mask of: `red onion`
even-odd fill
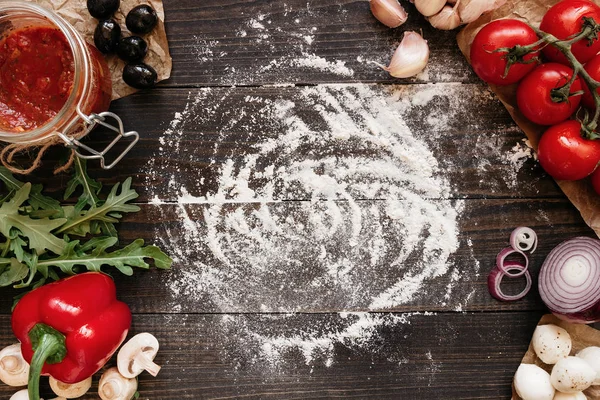
[[[529,261],[526,255],[521,251],[517,249],[511,247],[507,247],[499,252],[496,258],[496,267],[502,272],[509,277],[512,278],[520,277],[526,273],[528,267]],[[515,265],[515,263],[506,262],[506,258],[510,255],[515,253],[520,254],[523,258],[525,262],[524,267],[521,263],[516,263],[522,268],[509,268],[507,264],[511,265]],[[512,269],[520,271],[517,273],[511,273],[508,271]]]
[[[488,276],[488,289],[493,297],[501,301],[515,301],[524,297],[530,290],[532,286],[532,279],[530,274],[526,267],[518,263],[508,261],[503,265],[506,271],[517,270],[520,274],[512,274],[507,276],[525,275],[526,281],[526,285],[522,292],[516,295],[507,295],[502,292],[501,288],[501,284],[503,277],[508,274],[497,267],[493,269]]]
[[[510,239],[510,243],[513,248],[517,250],[526,251],[532,253],[536,250],[537,246],[537,236],[535,232],[530,228],[526,227],[517,227],[511,234]]]
[[[550,252],[542,266],[539,277],[539,291],[542,299],[551,312],[561,319],[578,323],[590,323],[600,321],[600,240],[584,237],[576,237],[560,244]]]

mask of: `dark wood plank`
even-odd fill
[[[438,398],[442,392],[446,398],[475,399],[497,399],[510,397],[512,377],[525,351],[534,328],[541,315],[537,313],[505,313],[381,314],[359,317],[336,314],[261,315],[135,315],[131,333],[152,332],[159,340],[161,348],[155,361],[164,367],[155,379],[144,373],[140,378],[139,388],[142,399],[336,399],[427,399]],[[359,336],[352,336],[357,320],[370,327]],[[6,330],[2,330],[1,345],[7,345],[15,341]],[[0,397],[7,398],[15,390],[0,384]],[[10,320],[4,314],[0,319],[0,326],[8,326]],[[93,392],[81,399],[97,399]]]
[[[259,204],[182,204],[144,205],[140,213],[126,217],[119,229],[123,245],[141,236],[148,243],[157,244],[177,259],[171,271],[136,271],[134,277],[116,276],[120,296],[137,313],[305,312],[371,311],[375,310],[422,311],[544,310],[535,289],[522,301],[502,304],[490,297],[487,286],[487,275],[495,263],[496,254],[507,245],[511,230],[518,225],[530,226],[538,232],[540,239],[538,250],[529,257],[534,280],[546,254],[561,241],[580,235],[593,236],[593,232],[583,224],[577,211],[565,200],[466,200],[458,220],[458,248],[448,259],[448,268],[436,267],[429,272],[423,272],[433,260],[416,250],[402,265],[393,264],[401,250],[413,246],[403,242],[399,226],[385,216],[386,201],[361,201],[355,203],[362,216],[359,243],[355,246],[350,245],[353,219],[358,211],[352,211],[345,202],[330,205],[345,216],[333,234],[319,238],[310,220],[324,216],[327,208],[324,203],[290,202]],[[271,227],[261,224],[253,213],[260,209],[268,214],[282,231],[280,235],[272,235]],[[225,224],[226,217],[244,215],[239,221],[247,226],[245,231],[236,231],[235,226]],[[402,300],[384,301],[387,293],[401,293],[397,285],[404,285],[409,291]],[[0,300],[0,309],[9,312],[12,292],[7,290]],[[521,291],[519,280],[512,286],[507,281],[507,290]],[[380,220],[370,220],[376,211],[381,214]],[[205,217],[210,210],[212,216],[209,223]],[[419,287],[411,289],[411,282],[417,282]],[[289,216],[294,224],[285,221]]]
[[[344,169],[343,161],[371,160],[384,157],[390,150],[401,149],[401,141],[408,136],[419,145],[427,146],[438,167],[433,176],[439,181],[448,183],[453,198],[510,198],[563,197],[555,183],[546,176],[534,160],[525,156],[524,136],[498,101],[484,85],[437,84],[405,86],[349,86],[230,88],[191,90],[157,90],[123,99],[115,103],[112,109],[123,116],[126,126],[141,132],[142,140],[119,166],[112,171],[100,171],[97,164],[90,163],[91,175],[110,183],[136,175],[134,183],[140,192],[140,201],[147,201],[155,196],[165,201],[175,201],[184,191],[196,197],[211,195],[223,187],[225,166],[231,162],[236,169],[245,166],[249,159],[257,157],[260,164],[257,168],[289,168],[295,163],[337,157],[332,167],[336,170]],[[35,175],[49,184],[49,190],[56,192],[65,186],[68,175],[53,177],[50,166],[57,164],[58,150]],[[366,144],[372,119],[382,125],[383,136],[400,141],[390,146]],[[294,151],[286,141],[295,131],[307,144]],[[272,193],[288,200],[305,198],[306,194],[289,191],[285,193]],[[99,147],[107,143],[106,136],[98,132],[88,141]],[[269,181],[249,178],[250,189],[260,191]],[[401,170],[404,162],[401,158],[386,163],[387,168]],[[360,138],[339,139],[335,136],[353,131],[363,134]],[[303,127],[294,126],[287,118],[293,118],[313,129],[311,134]],[[348,96],[369,109],[363,116]],[[331,127],[326,124],[352,120],[349,127]],[[269,141],[278,147],[273,151],[260,150]],[[340,104],[336,111],[331,104],[332,98]],[[284,176],[275,175],[273,179],[284,180]],[[285,104],[291,104],[288,111],[283,110]]]
[[[422,31],[431,49],[431,60],[428,70],[418,78],[404,82],[473,82],[478,80],[455,44],[455,32],[435,31],[410,3],[403,3],[410,15],[408,22],[397,29],[390,29],[377,22],[370,12],[368,2],[352,0],[337,1],[293,0],[284,3],[263,0],[229,1],[212,0],[199,3],[194,0],[165,2],[166,24],[174,65],[172,78],[163,85],[170,86],[235,86],[292,83],[303,84],[342,82],[397,82],[371,62],[378,62],[387,65],[405,30]],[[305,63],[311,63],[316,57],[322,63],[329,63],[329,67],[316,71],[304,67]],[[343,63],[344,68],[334,67],[335,63]]]

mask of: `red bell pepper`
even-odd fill
[[[116,288],[111,278],[103,273],[89,272],[70,277],[38,288],[25,295],[17,304],[12,315],[12,327],[14,333],[21,343],[23,356],[31,365],[29,379],[29,399],[39,400],[39,374],[50,375],[59,381],[67,383],[76,383],[88,378],[104,366],[125,339],[131,324],[131,312],[126,304],[116,299]]]

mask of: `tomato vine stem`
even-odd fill
[[[584,138],[591,139],[600,139],[600,135],[595,132],[600,118],[600,95],[597,90],[600,88],[600,83],[591,77],[588,72],[584,69],[583,64],[577,60],[572,51],[572,45],[578,41],[587,39],[588,41],[597,40],[600,27],[593,19],[584,17],[581,32],[567,39],[561,40],[553,35],[543,31],[536,27],[531,25],[530,26],[541,39],[536,42],[526,46],[521,46],[518,50],[519,55],[522,55],[524,51],[531,52],[538,51],[542,48],[551,45],[561,52],[569,62],[573,69],[573,74],[570,80],[564,85],[552,91],[552,100],[557,102],[566,101],[570,96],[582,94],[579,92],[571,94],[570,89],[576,78],[579,76],[590,90],[593,96],[595,105],[595,112],[593,117],[590,121],[587,115],[581,123],[582,126],[581,133]],[[508,49],[508,55],[517,49]]]

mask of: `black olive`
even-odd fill
[[[94,41],[95,45],[99,51],[106,54],[114,52],[119,41],[121,34],[121,29],[118,23],[112,19],[106,20],[101,20],[98,24],[95,30],[94,35]]]
[[[119,8],[120,4],[120,0],[87,0],[87,7],[90,14],[94,17],[98,19],[105,19],[113,15]]]
[[[124,67],[123,74],[123,79],[125,83],[137,89],[145,89],[153,87],[156,83],[157,79],[157,72],[151,67],[143,63],[139,63],[135,64],[128,64]]]
[[[129,30],[134,33],[141,34],[145,34],[150,32],[158,22],[158,17],[156,12],[153,8],[148,5],[141,5],[132,9],[128,14],[126,18],[126,25]]]
[[[127,62],[135,62],[143,60],[147,53],[148,49],[147,42],[143,39],[137,36],[132,36],[130,37],[122,38],[119,42],[116,50],[118,57]]]

